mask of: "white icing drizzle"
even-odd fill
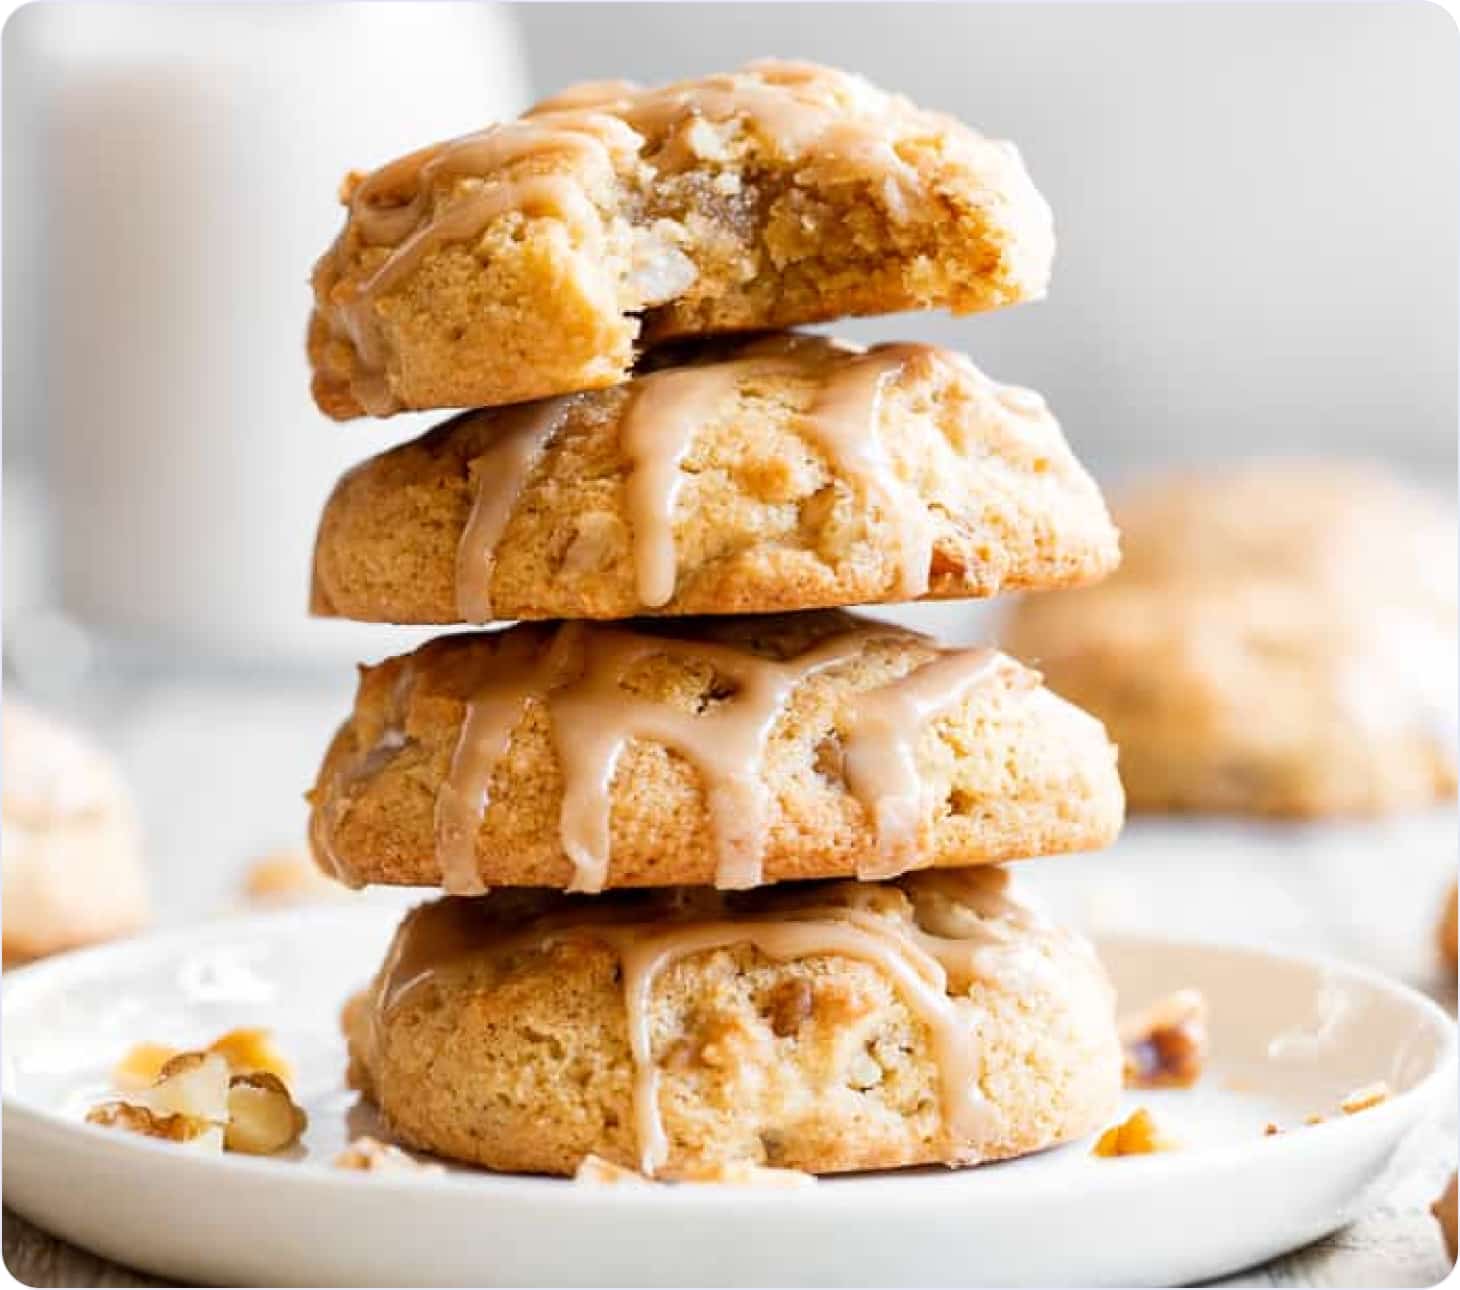
[[[784,335],[752,343],[732,359],[655,372],[632,381],[618,431],[626,462],[625,505],[630,524],[637,596],[644,607],[658,610],[673,600],[677,575],[674,523],[677,500],[686,476],[682,465],[694,439],[746,382],[773,374],[812,379],[818,385],[810,406],[794,424],[895,532],[898,553],[895,591],[902,600],[920,598],[928,589],[934,538],[932,518],[915,484],[903,478],[887,450],[883,430],[884,393],[916,358],[972,368],[961,357],[923,344],[887,344],[863,352],[820,337]],[[492,554],[542,446],[562,425],[565,403],[560,399],[512,409],[504,416],[503,445],[492,448],[494,460],[473,464],[473,521],[462,535],[458,558],[457,601],[467,621],[485,621]],[[494,456],[499,453],[508,458],[505,470]]]
[[[485,452],[470,463],[469,474],[473,498],[469,517],[458,545],[456,579],[458,610],[464,622],[487,623],[493,618],[491,587],[497,549],[520,493],[567,414],[574,396],[564,396],[505,409],[493,419],[493,440]]]
[[[557,629],[548,648],[539,652],[536,638],[512,633],[469,699],[449,772],[436,804],[437,847],[444,889],[456,895],[482,891],[476,852],[478,833],[489,803],[491,778],[530,702],[543,705],[564,781],[559,835],[574,872],[568,889],[595,893],[606,884],[610,858],[612,782],[621,755],[631,740],[655,741],[687,758],[700,774],[716,850],[716,887],[737,889],[761,882],[769,809],[762,765],[767,741],[796,689],[813,675],[856,658],[877,638],[910,638],[897,629],[870,622],[828,637],[795,658],[780,661],[724,644],[572,622]],[[866,812],[879,840],[878,856],[864,868],[887,877],[917,865],[917,831],[930,809],[917,782],[916,745],[928,720],[964,700],[974,685],[993,673],[994,651],[949,651],[911,672],[858,695],[852,701],[847,750],[848,787]],[[699,712],[628,692],[622,681],[637,664],[658,655],[706,664],[734,688]]]
[[[971,651],[945,651],[894,684],[861,694],[855,704],[844,751],[845,774],[852,793],[871,806],[878,849],[858,864],[858,877],[865,879],[891,877],[916,865],[919,852],[919,830],[929,815],[930,804],[917,767],[917,738],[931,718],[957,704],[996,667],[1001,656],[991,648]]]

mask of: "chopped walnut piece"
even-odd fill
[[[1345,1115],[1351,1115],[1373,1107],[1387,1100],[1392,1094],[1386,1082],[1378,1081],[1354,1090],[1347,1094],[1340,1104],[1340,1108]]]
[[[1189,1087],[1196,1083],[1203,1071],[1208,1052],[1207,1006],[1204,996],[1194,989],[1181,989],[1159,1000],[1146,1009],[1121,1020],[1119,1028],[1124,1051],[1124,1078],[1127,1087]]]
[[[219,1054],[224,1058],[231,1074],[245,1074],[257,1071],[268,1071],[287,1083],[293,1079],[289,1064],[273,1044],[270,1031],[262,1028],[239,1028],[228,1032],[213,1041],[204,1052]],[[134,1046],[113,1069],[112,1078],[117,1089],[128,1091],[145,1089],[157,1082],[168,1063],[182,1054],[182,1050],[153,1042],[143,1042]]]
[[[264,1028],[238,1028],[225,1033],[210,1044],[208,1051],[222,1055],[228,1063],[231,1072],[236,1075],[263,1072],[271,1074],[288,1084],[293,1077],[290,1065],[273,1044],[271,1032]]]
[[[191,1051],[176,1054],[164,1063],[154,1084],[137,1096],[137,1103],[160,1115],[180,1115],[217,1124],[225,1124],[228,1118],[228,1089],[229,1069],[226,1060],[219,1054]]]
[[[85,1122],[101,1127],[118,1129],[168,1141],[192,1145],[203,1150],[222,1150],[223,1134],[220,1126],[182,1114],[158,1114],[146,1107],[119,1101],[101,1103],[88,1111]]]
[[[1439,1223],[1449,1256],[1452,1262],[1457,1258],[1457,1177],[1453,1174],[1444,1192],[1431,1206],[1431,1212]]]
[[[1180,1144],[1162,1132],[1146,1108],[1138,1108],[1123,1122],[1102,1132],[1091,1153],[1100,1157],[1113,1157],[1155,1153],[1177,1149]]]
[[[120,1090],[140,1090],[153,1084],[160,1077],[163,1066],[180,1051],[167,1045],[150,1042],[135,1044],[112,1070],[112,1082]]]
[[[364,1172],[440,1174],[445,1172],[442,1165],[418,1160],[398,1147],[388,1144],[368,1135],[363,1135],[352,1140],[347,1147],[335,1156],[332,1162],[335,1168]]]
[[[298,905],[335,899],[345,894],[347,889],[321,871],[303,847],[288,847],[265,855],[252,862],[248,868],[243,881],[244,898],[249,904],[273,907]]]
[[[286,1149],[297,1141],[308,1125],[307,1115],[292,1099],[287,1088],[279,1077],[265,1070],[232,1076],[227,1095],[228,1117],[224,1141],[226,1150],[253,1155],[270,1155]]]

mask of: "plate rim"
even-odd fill
[[[105,1154],[117,1163],[170,1160],[174,1168],[202,1179],[257,1177],[302,1193],[358,1185],[404,1198],[467,1192],[485,1202],[502,1193],[534,1195],[566,1209],[597,1208],[609,1194],[617,1207],[723,1207],[729,1190],[742,1210],[783,1205],[781,1189],[712,1183],[676,1186],[577,1187],[562,1177],[491,1172],[373,1173],[330,1168],[324,1160],[305,1162],[181,1151],[175,1145],[111,1131],[26,1100],[15,1092],[8,1041],[0,1067],[0,1100],[5,1138],[16,1132]],[[1102,1178],[1102,1187],[1139,1190],[1156,1171],[1177,1182],[1186,1175],[1240,1165],[1257,1141],[1281,1157],[1321,1151],[1337,1133],[1374,1139],[1392,1135],[1397,1142],[1440,1095],[1457,1062],[1457,1026],[1440,1005],[1416,987],[1365,964],[1322,953],[1294,952],[1201,936],[1115,931],[1088,937],[1100,953],[1104,947],[1221,953],[1347,976],[1416,1011],[1438,1038],[1437,1051],[1429,1069],[1414,1085],[1358,1115],[1328,1118],[1299,1132],[1204,1147],[1200,1150],[1120,1158]],[[103,969],[110,960],[161,957],[196,942],[199,936],[222,932],[242,940],[305,922],[318,935],[320,919],[387,932],[401,911],[380,905],[322,909],[317,906],[215,918],[76,950],[5,971],[0,979],[0,1033],[29,995]],[[897,1170],[842,1176],[796,1191],[796,1206],[836,1206],[845,1194],[872,1195],[880,1204],[920,1208],[926,1201],[926,1187],[907,1184],[939,1176],[934,1166],[917,1172]],[[1003,1172],[995,1163],[955,1173],[966,1182],[1000,1173],[1000,1201],[1020,1203],[1085,1189],[1089,1175]]]

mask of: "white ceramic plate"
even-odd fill
[[[961,1172],[922,1170],[834,1179],[798,1191],[728,1186],[599,1187],[461,1171],[426,1176],[356,1175],[328,1167],[345,1138],[371,1124],[342,1086],[343,1051],[335,1023],[340,1003],[377,963],[397,915],[389,909],[305,910],[203,926],[76,954],[6,975],[4,998],[4,1202],[46,1229],[108,1257],[171,1278],[228,1284],[441,1285],[1168,1285],[1216,1276],[1269,1258],[1330,1231],[1354,1215],[1382,1178],[1403,1137],[1448,1088],[1454,1026],[1419,994],[1357,968],[1254,951],[1123,938],[1101,946],[1126,1005],[1138,1005],[1175,987],[1196,986],[1209,996],[1214,1062],[1196,1090],[1132,1094],[1187,1142],[1182,1152],[1114,1160],[1092,1158],[1087,1141],[1019,1161]],[[118,1057],[141,1038],[195,1045],[237,1024],[271,1025],[294,1062],[312,1123],[303,1151],[289,1161],[208,1156],[79,1122]],[[1305,1116],[1330,1112],[1347,1091],[1383,1078],[1398,1095],[1368,1111],[1304,1128]],[[1290,1131],[1264,1138],[1269,1120]]]

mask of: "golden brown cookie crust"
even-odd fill
[[[1100,587],[1020,603],[1002,639],[1004,646],[1041,669],[1052,689],[1104,719],[1121,751],[1122,778],[1133,810],[1210,811],[1300,817],[1380,813],[1418,808],[1453,797],[1456,789],[1454,660],[1456,641],[1454,521],[1430,498],[1364,466],[1280,463],[1247,467],[1207,478],[1175,476],[1164,489],[1154,480],[1117,507],[1124,556],[1119,573]]]
[[[732,73],[648,91],[624,85],[576,87],[509,124],[402,158],[372,175],[347,178],[341,196],[350,211],[344,229],[316,268],[308,343],[316,402],[335,419],[428,408],[493,406],[610,385],[627,377],[640,341],[789,326],[837,318],[943,306],[964,314],[1040,297],[1047,284],[1054,247],[1051,215],[1013,148],[844,73],[810,64],[764,61]]]
[[[688,643],[688,651],[649,657],[622,676],[623,694],[651,699],[672,714],[715,713],[725,690],[717,664],[694,657],[696,639],[731,648],[739,658],[794,659],[837,639],[853,641],[850,657],[797,683],[770,729],[753,782],[764,794],[763,880],[852,876],[877,853],[880,833],[849,786],[846,753],[851,723],[867,697],[947,654],[923,636],[835,612],[765,618],[727,618],[640,627]],[[1118,834],[1123,809],[1114,751],[1099,723],[1039,687],[1037,674],[996,656],[986,674],[945,711],[909,728],[910,756],[924,795],[909,836],[923,865],[958,866],[1103,847]],[[363,671],[354,712],[335,737],[311,794],[313,852],[323,868],[355,883],[438,885],[443,879],[436,815],[471,696],[486,678],[503,675],[503,657],[546,657],[561,629],[525,623],[506,632],[449,636]],[[608,790],[608,887],[713,883],[722,857],[697,763],[650,738],[628,742]],[[506,754],[490,767],[487,808],[475,835],[475,875],[485,886],[568,886],[580,872],[563,851],[563,766],[555,740],[560,735],[541,701],[523,702]],[[592,634],[616,630],[575,625]]]
[[[429,623],[480,620],[483,610],[464,602],[457,561],[468,557],[489,588],[487,613],[498,619],[622,618],[640,614],[748,613],[934,598],[991,596],[1008,590],[1068,587],[1100,579],[1119,562],[1118,540],[1097,487],[1074,457],[1042,398],[990,381],[960,354],[925,346],[880,347],[868,353],[817,338],[789,336],[683,354],[670,376],[712,386],[713,396],[685,413],[667,542],[645,527],[633,493],[647,473],[624,443],[635,418],[659,417],[648,429],[662,436],[668,415],[641,401],[664,372],[529,413],[521,408],[470,413],[360,465],[340,480],[324,511],[315,548],[312,611],[361,620]],[[838,456],[824,429],[827,397],[861,379],[836,414],[844,442],[874,443],[883,457],[872,466]],[[524,429],[542,443],[517,480],[486,456],[507,435]],[[635,561],[656,545],[668,547],[669,598],[649,607]],[[462,543],[479,492],[503,510],[503,521],[486,553]],[[921,540],[923,555],[909,582],[903,552]],[[876,362],[878,383],[862,379]]]
[[[423,960],[411,939],[421,919],[442,916],[441,901],[409,915],[374,986],[345,1009],[352,1084],[378,1103],[393,1133],[410,1146],[499,1170],[571,1175],[587,1155],[638,1169],[644,1145],[620,941],[604,940],[603,922],[648,918],[647,936],[692,933],[710,920],[805,919],[808,951],[840,906],[859,909],[864,928],[904,963],[939,971],[905,942],[924,936],[951,966],[939,995],[972,1059],[973,1076],[962,1089],[943,1086],[950,1067],[925,1016],[884,964],[834,951],[777,959],[730,933],[711,948],[667,959],[654,975],[643,1020],[657,1085],[649,1114],[661,1124],[666,1147],[659,1175],[672,1178],[727,1166],[760,1165],[822,1173],[934,1163],[973,1163],[1024,1154],[1092,1131],[1115,1112],[1121,1063],[1112,991],[1089,946],[999,896],[1001,874],[917,874],[892,884],[808,884],[719,898],[708,892],[618,893],[574,902],[537,893],[493,892],[476,921],[474,949]],[[975,1116],[950,1133],[949,1094],[968,1097]],[[392,961],[417,982],[403,994],[392,989]],[[547,939],[530,930],[534,919],[550,920],[557,930]]]

